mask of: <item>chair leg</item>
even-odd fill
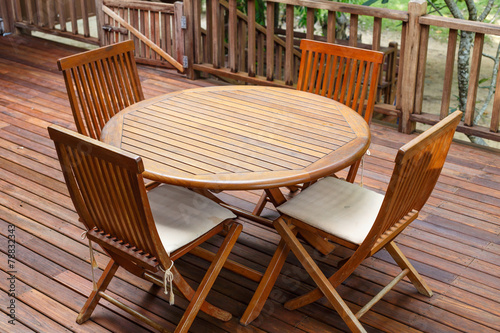
[[[407,269],[409,270],[408,277],[419,293],[429,297],[433,295],[432,291],[425,281],[413,266],[395,243],[392,241],[385,245],[386,249],[402,270]]]
[[[109,284],[117,270],[119,266],[116,262],[111,259],[104,271],[102,275],[97,283],[97,290],[93,290],[87,300],[80,312],[77,318],[76,323],[81,324],[88,320],[98,303],[101,297],[100,292],[104,292],[107,288]]]
[[[181,293],[188,301],[192,300],[195,294],[195,291],[180,274],[174,266],[172,269],[174,275],[174,279],[173,283]],[[206,301],[204,301],[200,309],[203,312],[213,317],[222,321],[226,321],[230,320],[232,316],[230,313],[215,306]]]
[[[284,240],[281,240],[262,278],[248,306],[240,320],[240,324],[246,326],[258,317],[274,285],[285,262],[290,249],[286,244]]]
[[[265,206],[268,201],[267,195],[265,191],[261,194],[261,195],[253,211],[252,210],[252,214],[259,216],[262,212]]]
[[[321,291],[348,326],[353,332],[366,332],[362,325],[344,301],[333,287],[329,281],[305,249],[300,243],[283,219],[279,218],[274,223],[276,229],[309,274]]]
[[[216,279],[238,238],[238,237],[242,230],[242,226],[238,223],[234,223],[228,232],[214,259],[189,304],[174,333],[187,332],[204,302],[207,295]]]

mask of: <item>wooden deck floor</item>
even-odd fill
[[[146,332],[148,328],[105,302],[98,306],[90,321],[82,325],[75,324],[75,318],[91,289],[91,280],[87,242],[79,237],[83,231],[66,190],[52,143],[48,137],[46,127],[52,123],[75,129],[62,77],[56,66],[56,59],[79,51],[72,48],[30,38],[9,36],[0,38],[0,236],[0,331],[15,332]],[[431,299],[419,295],[408,281],[402,282],[361,319],[369,332],[492,332],[500,329],[500,152],[454,143],[435,191],[420,216],[398,239],[398,243],[436,293]],[[255,283],[224,270],[207,299],[233,313],[233,320],[224,324],[203,314],[199,314],[192,327],[192,332],[325,332],[348,331],[340,317],[320,301],[296,311],[285,310],[281,305],[285,300],[311,287],[311,282],[291,254],[284,270],[261,316],[249,328],[237,324],[256,287]],[[125,303],[132,304],[145,314],[172,328],[179,319],[187,303],[179,296],[175,306],[169,306],[162,291],[120,270],[117,278],[111,283],[110,291]],[[371,155],[365,159],[364,186],[383,192],[388,181],[396,149],[413,137],[398,133],[391,128],[374,123]],[[339,289],[343,297],[356,309],[399,272],[387,253],[382,252],[367,260]],[[232,257],[236,260],[263,271],[278,242],[278,235],[272,230],[247,222]],[[215,84],[206,80],[190,81],[173,72],[140,66],[139,71],[146,97],[186,88]],[[178,265],[184,274],[196,284],[206,263],[194,257],[188,257]],[[228,200],[250,207],[258,198],[259,192],[223,193]],[[349,251],[340,246],[331,257],[323,259],[323,267],[328,270]],[[10,286],[15,294],[15,326],[9,323]],[[106,256],[99,252],[96,257],[101,270],[107,263]],[[15,235],[15,249],[7,245],[9,235]],[[9,264],[7,257],[8,251],[15,252],[15,261]],[[276,214],[271,210],[266,210],[267,215]]]

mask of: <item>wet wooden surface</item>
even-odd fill
[[[105,302],[98,306],[90,321],[81,326],[75,323],[76,316],[92,287],[87,242],[79,237],[83,231],[67,192],[52,143],[45,128],[52,123],[75,129],[62,75],[57,69],[55,60],[80,50],[26,37],[0,37],[0,251],[2,255],[0,266],[0,330],[8,332],[148,332],[150,328]],[[453,143],[441,176],[435,190],[420,216],[396,241],[436,293],[431,299],[418,294],[409,282],[402,282],[360,320],[369,332],[490,332],[500,330],[500,152],[457,143]],[[200,313],[191,328],[193,332],[324,332],[347,331],[347,327],[334,311],[327,308],[322,300],[296,311],[284,310],[283,301],[312,288],[311,281],[291,254],[261,316],[246,328],[237,323],[258,284],[224,270],[208,297],[209,301],[230,311],[234,318],[226,324]],[[140,308],[143,313],[173,328],[188,303],[177,296],[175,306],[170,306],[161,290],[120,270],[109,290],[124,302]],[[415,136],[402,135],[392,128],[374,123],[372,127],[371,155],[365,158],[364,186],[383,193],[391,173],[396,149]],[[350,305],[358,309],[399,271],[386,251],[368,260],[338,290]],[[263,272],[277,244],[279,238],[274,230],[243,220],[244,230],[231,258]],[[140,66],[139,73],[146,98],[182,89],[219,84],[208,80],[189,81],[173,71]],[[193,256],[188,256],[178,264],[185,276],[195,285],[200,281],[206,262]],[[251,210],[261,191],[234,191],[219,193],[223,199]],[[8,324],[9,272],[15,272],[15,326]],[[324,271],[332,272],[337,262],[351,252],[339,246],[332,255],[322,259]],[[8,263],[8,237],[15,234],[15,260],[13,268]],[[106,255],[97,250],[98,276],[107,263]],[[269,217],[277,216],[269,205],[263,214]]]

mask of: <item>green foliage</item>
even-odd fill
[[[255,0],[255,5],[256,9],[255,12],[256,17],[256,21],[258,24],[265,25],[266,23],[266,18],[265,16],[266,8],[264,0]],[[237,0],[237,9],[246,14],[248,13],[247,8],[247,0]]]

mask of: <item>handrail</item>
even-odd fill
[[[408,22],[408,12],[406,11],[395,10],[379,8],[369,7],[361,5],[349,4],[342,3],[325,0],[266,0],[266,2],[280,3],[289,5],[300,6],[317,9],[324,9],[332,11],[347,12],[353,14],[370,16],[378,18],[383,18]]]
[[[170,14],[174,14],[174,10],[172,4],[168,4],[156,2],[150,2],[142,0],[126,0],[126,8],[133,9],[146,10],[155,11],[159,11]],[[124,8],[124,0],[104,0],[103,5],[115,7]]]
[[[419,24],[423,25],[439,27],[459,30],[468,31],[476,33],[488,34],[493,35],[500,36],[500,26],[496,24],[487,23],[483,22],[472,21],[463,19],[450,18],[431,15],[426,15],[419,18]]]

